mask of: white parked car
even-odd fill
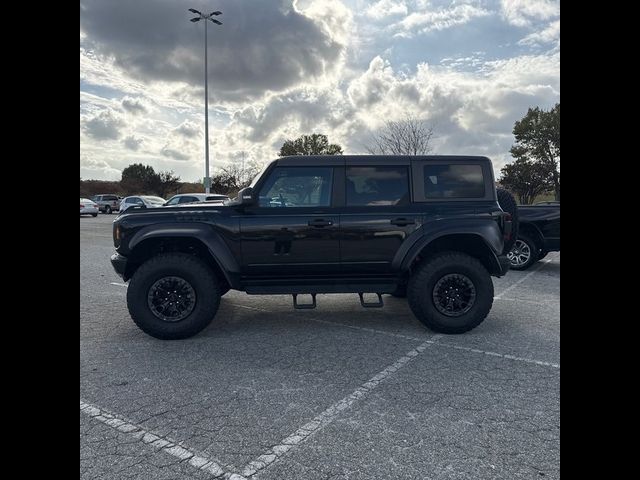
[[[168,200],[163,206],[171,206],[181,204],[198,202],[207,201],[218,201],[221,203],[224,201],[229,200],[229,197],[225,195],[219,194],[193,193],[186,194],[179,194],[175,195]]]
[[[99,209],[97,204],[91,200],[84,198],[80,198],[80,215],[89,214],[95,217],[98,215]]]
[[[140,195],[135,196],[128,196],[121,200],[119,212],[122,213],[126,211],[129,207],[138,206],[144,208],[155,208],[163,206],[166,202],[166,200],[160,197],[154,196]]]

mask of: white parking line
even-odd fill
[[[503,295],[512,290],[519,285],[529,278],[539,270],[547,264],[556,258],[557,256],[552,257],[554,258],[550,258],[544,261],[539,265],[534,268],[527,274],[522,278],[511,285],[504,290],[498,295],[493,298],[500,300]]]
[[[402,357],[367,381],[350,394],[332,405],[293,433],[285,438],[277,445],[271,448],[247,465],[241,473],[245,477],[252,476],[274,463],[286,453],[302,442],[328,425],[344,410],[365,397],[383,381],[391,376],[423,352],[432,342],[423,342],[422,344],[411,350]],[[436,335],[431,338],[441,337]]]
[[[166,437],[159,436],[146,430],[142,427],[125,420],[94,405],[89,404],[80,400],[80,410],[81,412],[102,423],[123,433],[130,435],[141,442],[175,457],[183,461],[188,461],[189,464],[198,469],[211,474],[215,477],[221,477],[228,480],[241,480],[244,478],[228,471],[229,467],[225,470],[220,464],[215,461],[196,454],[192,451],[171,440]]]
[[[556,368],[560,368],[559,364],[533,359],[495,352],[482,350],[474,348],[458,346],[450,344],[435,342],[432,340],[425,340],[428,343],[447,348],[476,353],[517,361]],[[371,333],[378,334],[420,342],[425,342],[424,338],[416,337],[380,330],[324,320],[308,317],[307,320],[323,324],[364,331]],[[230,304],[231,306],[267,313],[275,313],[264,309],[236,304]],[[285,316],[294,315],[286,312],[279,312]]]
[[[111,282],[109,283],[112,285],[124,287],[128,287],[128,285],[123,283]]]
[[[494,300],[505,301],[510,301],[535,305],[540,306],[549,306],[549,303],[533,301],[531,300],[515,298],[509,298],[499,297],[501,298],[494,297]]]
[[[560,369],[560,365],[555,363],[526,358],[507,354],[503,354],[495,352],[490,351],[486,351],[474,348],[442,343],[436,342],[430,342],[437,346],[459,350],[482,354],[512,360],[544,366]]]

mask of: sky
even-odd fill
[[[508,152],[513,143],[512,126],[532,107],[550,108],[559,101],[560,79],[559,2],[548,0],[473,0],[451,1],[408,0],[80,0],[80,175],[82,179],[120,180],[122,170],[134,162],[150,165],[157,171],[173,170],[184,181],[195,181],[204,177],[204,23],[191,23],[190,7],[207,13],[219,9],[221,26],[208,23],[209,73],[209,132],[211,175],[222,166],[242,160],[261,164],[276,157],[283,142],[303,134],[324,133],[347,154],[365,154],[373,136],[388,120],[400,120],[410,115],[433,127],[432,154],[485,155],[492,159],[496,175],[504,164],[513,160]]]

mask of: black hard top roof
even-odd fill
[[[454,155],[422,155],[418,156],[400,155],[297,155],[281,157],[275,160],[279,165],[289,166],[322,165],[333,166],[356,165],[408,165],[413,161],[455,162],[467,161],[480,162],[491,162],[486,156]]]

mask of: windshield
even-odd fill
[[[272,163],[276,161],[277,160],[274,160],[270,162],[267,162],[260,172],[254,178],[249,186],[252,188],[254,187],[258,180]]]

